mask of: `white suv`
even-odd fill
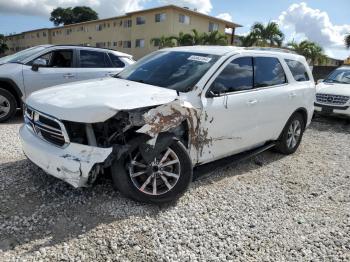
[[[27,49],[12,55],[4,57],[0,59],[0,123],[12,117],[16,111],[16,109],[21,107],[22,103],[31,93],[40,89],[60,84],[89,79],[109,76],[120,72],[124,67],[134,63],[132,57],[127,54],[111,50],[88,47],[43,45]]]
[[[316,95],[315,112],[323,114],[334,114],[341,115],[349,117],[350,115],[350,66],[343,66],[336,69],[324,80],[318,81],[320,82],[316,87]]]
[[[114,186],[124,194],[139,201],[161,203],[176,199],[185,191],[192,179],[193,167],[242,152],[259,152],[275,146],[278,151],[288,155],[295,152],[301,141],[304,130],[309,125],[314,111],[315,89],[314,81],[304,57],[293,54],[274,51],[260,51],[229,47],[194,46],[160,50],[145,57],[112,78],[98,80],[50,88],[34,93],[28,98],[25,113],[25,123],[20,132],[24,151],[28,158],[46,172],[69,183],[75,187],[91,185],[99,174],[107,168],[111,169]]]

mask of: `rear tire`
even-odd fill
[[[17,108],[17,103],[15,97],[8,91],[4,89],[0,88],[0,123],[5,121],[13,117],[16,112]]]
[[[302,138],[305,128],[305,123],[303,118],[301,114],[299,113],[295,113],[289,120],[286,125],[281,135],[279,140],[277,142],[275,148],[279,153],[287,155],[292,154],[297,150],[301,142]]]
[[[138,149],[129,156],[113,163],[111,169],[112,176],[114,187],[118,190],[125,196],[141,202],[156,204],[161,204],[174,201],[180,197],[187,189],[192,180],[193,172],[192,163],[190,158],[184,145],[179,141],[174,141],[171,145],[160,153],[151,164],[146,165],[140,153],[138,153]]]

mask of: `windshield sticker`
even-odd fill
[[[209,63],[212,59],[213,58],[201,56],[192,55],[186,60],[190,60],[200,62]]]

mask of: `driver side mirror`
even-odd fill
[[[47,61],[45,59],[39,58],[35,60],[34,59],[32,66],[32,70],[34,71],[38,71],[39,67],[46,67],[47,65]]]
[[[319,84],[323,82],[325,80],[323,79],[318,79],[316,83],[317,84]]]

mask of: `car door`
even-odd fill
[[[76,61],[74,51],[73,49],[59,49],[50,51],[34,59],[25,65],[23,67],[23,71],[24,85],[26,90],[26,94],[28,95],[33,92],[44,88],[60,84],[71,82],[77,80],[74,70],[75,65]],[[32,65],[34,61],[39,58],[46,61],[46,66],[41,66],[37,71],[33,70]]]
[[[294,92],[294,88],[288,82],[287,76],[281,59],[277,56],[262,54],[254,54],[254,87],[255,97],[258,101],[259,115],[259,138],[262,142],[279,139],[278,138],[284,126],[292,114],[297,108],[294,102],[293,102],[296,98],[297,93]]]
[[[203,110],[200,123],[201,136],[206,135],[208,142],[199,153],[198,160],[202,163],[208,162],[255,147],[261,142],[261,117],[261,106],[259,102],[259,98],[253,88],[253,57],[249,56],[235,56],[226,62],[216,73],[208,83],[202,98]]]
[[[114,75],[120,72],[121,68],[114,67],[111,60],[108,55],[107,52],[103,51],[86,50],[82,49],[79,53],[78,60],[79,60],[78,71],[78,76],[79,80],[84,80],[98,78],[106,77]]]

